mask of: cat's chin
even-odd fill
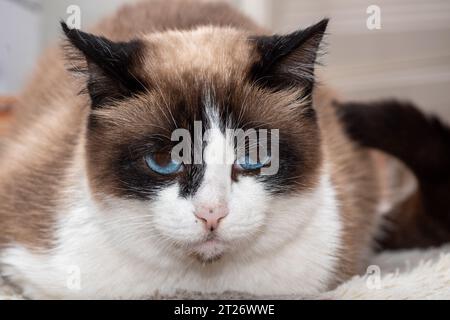
[[[217,261],[221,259],[225,252],[227,247],[223,241],[215,239],[208,239],[210,240],[203,241],[196,244],[192,248],[192,252],[194,257],[198,260],[203,263],[212,263]]]

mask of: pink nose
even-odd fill
[[[218,226],[220,222],[223,218],[227,216],[228,210],[226,206],[222,205],[215,206],[201,206],[195,211],[195,216],[204,223],[207,231],[214,231]]]

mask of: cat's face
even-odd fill
[[[80,32],[66,30],[69,41],[87,57],[88,86],[93,109],[89,119],[87,135],[87,162],[90,187],[105,227],[112,240],[145,258],[142,248],[156,244],[166,252],[193,257],[204,262],[217,260],[225,255],[260,254],[282,244],[308,223],[308,201],[312,201],[320,178],[321,159],[319,129],[311,103],[312,77],[315,54],[326,25],[323,21],[312,28],[284,37],[252,37],[232,29],[203,28],[190,32],[170,32],[149,35],[133,42],[116,43]],[[182,152],[173,152],[180,145]]]

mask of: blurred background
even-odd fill
[[[450,1],[446,0],[264,0],[227,0],[233,5],[252,17],[258,22],[275,32],[288,32],[315,22],[325,16],[331,18],[328,41],[328,54],[323,60],[325,67],[321,68],[325,76],[325,82],[331,85],[347,99],[369,100],[386,97],[396,97],[411,100],[426,110],[438,113],[450,121]],[[86,28],[102,16],[109,13],[121,4],[135,0],[0,0],[0,94],[12,94],[19,91],[43,48],[55,42],[60,35],[59,20],[68,17],[67,8],[71,5],[78,5],[81,9],[81,27]],[[380,28],[371,30],[366,24],[371,15],[367,10],[373,4],[380,8]]]

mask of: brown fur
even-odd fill
[[[367,150],[362,149],[350,142],[339,121],[332,106],[332,102],[337,96],[327,88],[319,87],[315,93],[316,102],[315,106],[319,113],[319,122],[322,134],[323,148],[326,160],[329,164],[333,182],[337,189],[338,196],[344,229],[343,234],[343,245],[340,258],[339,281],[356,274],[362,272],[372,249],[375,233],[377,229],[376,207],[380,200],[381,188],[377,173],[374,154]]]

